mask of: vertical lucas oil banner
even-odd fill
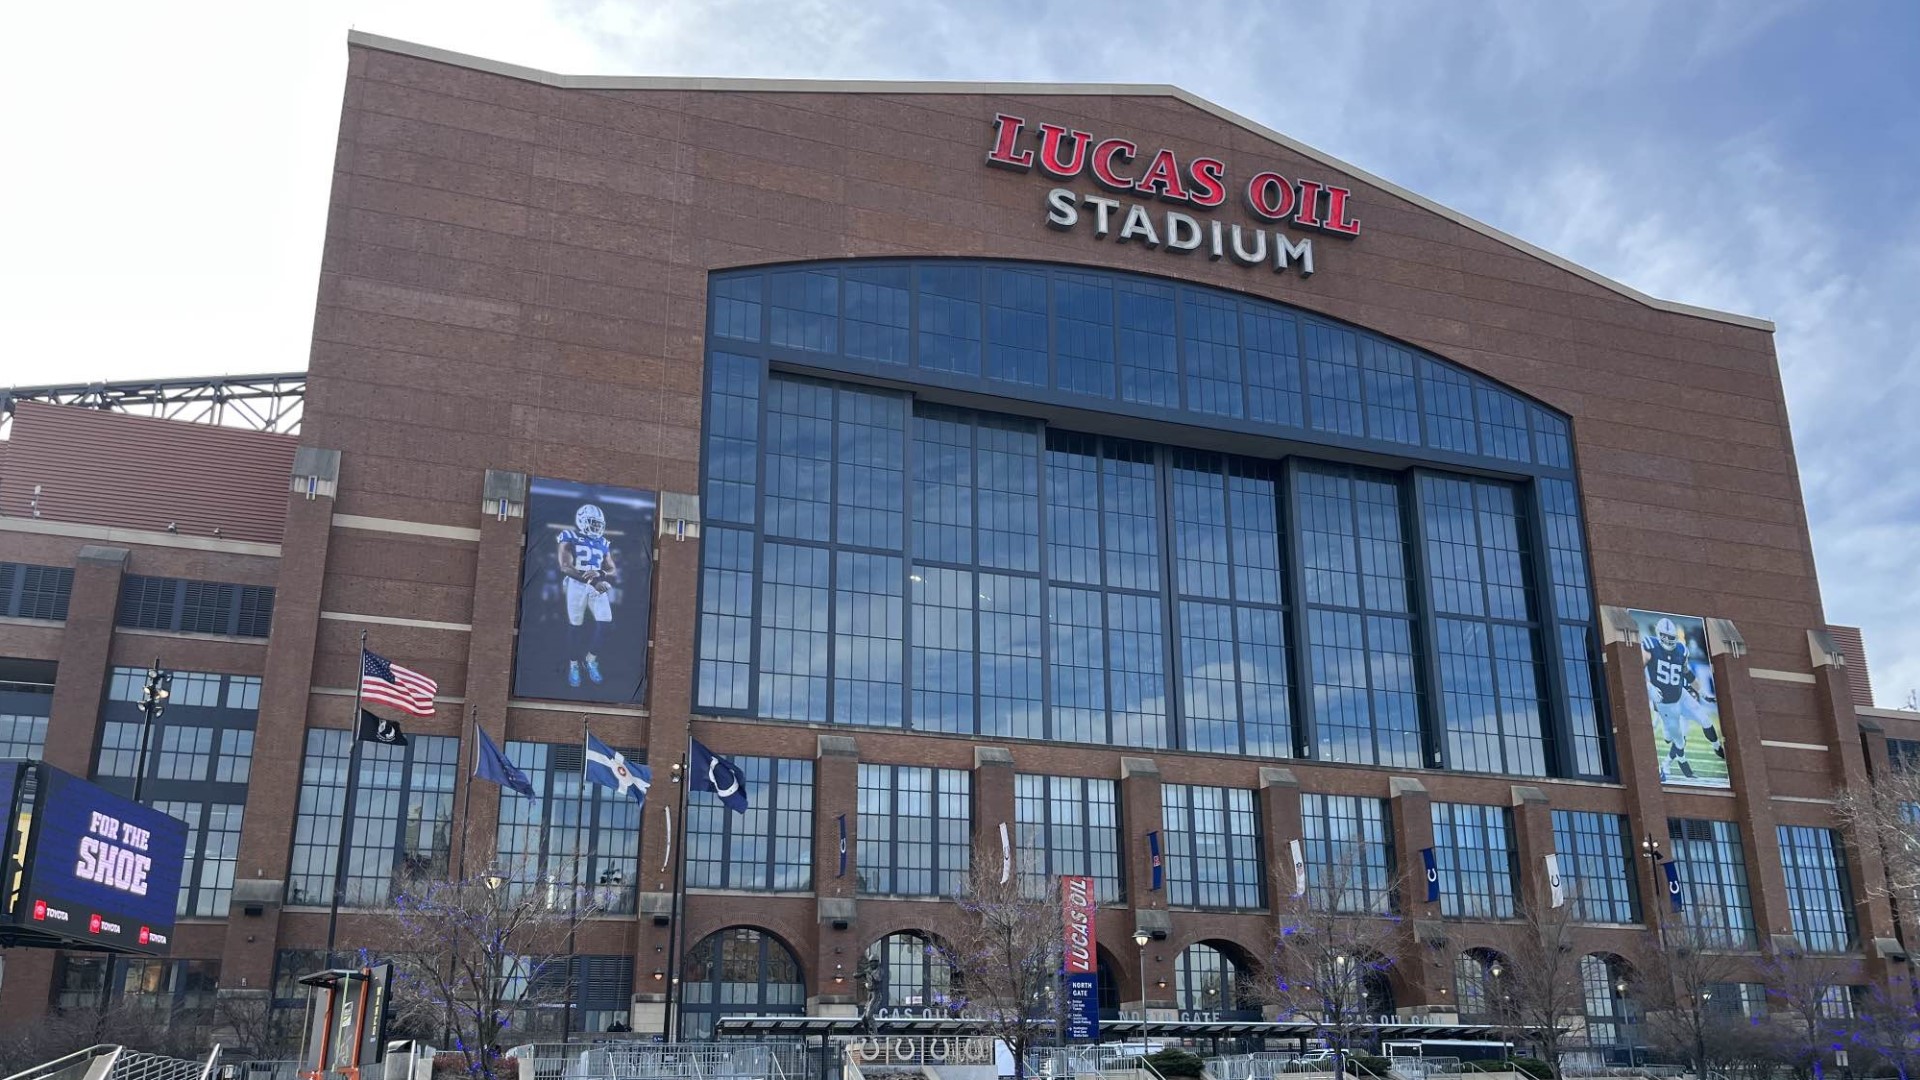
[[[1097,978],[1097,947],[1095,925],[1097,910],[1093,878],[1086,876],[1064,876],[1060,878],[1064,937],[1064,968],[1067,994],[1066,1033],[1070,1040],[1097,1040],[1099,1033]]]
[[[1730,783],[1704,618],[1638,610],[1629,610],[1639,632],[1645,683],[1652,714],[1652,736],[1663,784],[1727,789]]]
[[[615,704],[641,703],[646,692],[656,497],[652,492],[537,477],[530,480],[526,512],[527,534],[523,560],[513,694],[517,696]]]

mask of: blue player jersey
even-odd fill
[[[602,572],[610,554],[610,544],[606,536],[589,536],[568,528],[560,534],[559,543],[564,546],[571,546],[573,570],[588,574]]]
[[[1646,673],[1649,684],[1659,693],[1662,703],[1674,703],[1694,680],[1694,674],[1685,643],[1677,643],[1670,647],[1663,646],[1655,638],[1646,662]]]

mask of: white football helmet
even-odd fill
[[[576,511],[575,520],[576,529],[585,536],[595,537],[603,535],[605,528],[605,519],[601,510],[594,504],[584,504]]]
[[[1662,645],[1669,648],[1673,647],[1677,642],[1680,633],[1675,623],[1669,618],[1662,617],[1656,625],[1655,633]]]

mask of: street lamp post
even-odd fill
[[[1139,974],[1141,997],[1141,1035],[1142,1041],[1141,1054],[1143,1063],[1148,1054],[1147,1025],[1148,1010],[1147,1001],[1146,948],[1152,937],[1146,929],[1136,929],[1133,938],[1139,950]]]
[[[170,697],[170,689],[173,673],[161,667],[158,657],[146,672],[139,704],[142,720],[134,767],[134,780],[131,798],[136,803],[142,802],[151,735]],[[101,1013],[105,1013],[111,1006],[115,958],[110,954],[104,959],[100,1002]]]

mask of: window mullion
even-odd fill
[[[1428,516],[1421,483],[1428,473],[1415,469],[1398,484],[1404,504],[1401,516],[1403,535],[1409,533],[1406,546],[1410,556],[1410,572],[1418,584],[1410,590],[1415,628],[1416,668],[1422,687],[1419,715],[1427,767],[1446,769],[1454,767],[1449,752],[1447,706],[1439,662],[1439,640],[1437,606],[1434,597],[1432,560],[1427,546]],[[1488,640],[1488,656],[1492,657],[1492,641]]]

